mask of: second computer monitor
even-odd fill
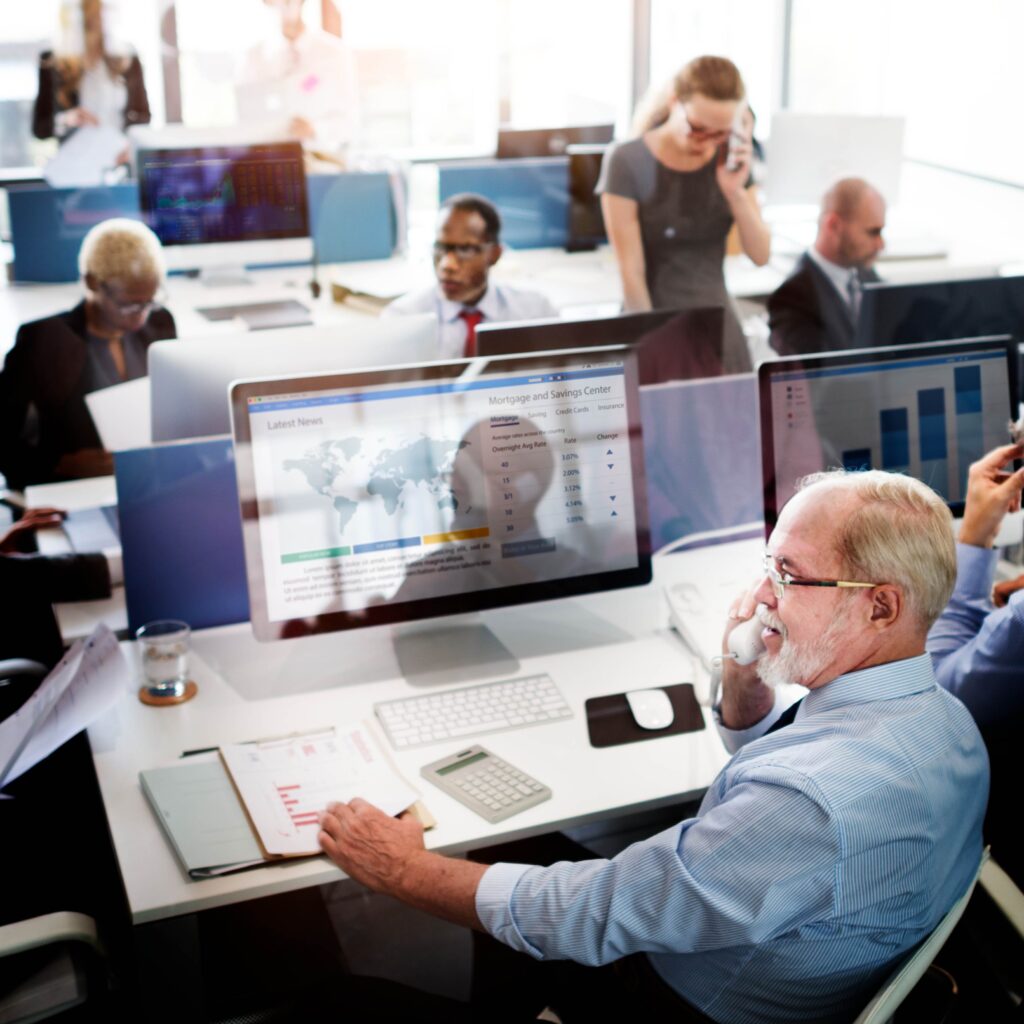
[[[433,314],[384,319],[357,319],[350,323],[262,331],[257,334],[218,336],[156,342],[148,349],[148,369],[151,386],[152,438],[156,442],[226,434],[231,430],[227,388],[231,381],[252,376],[275,376],[322,371],[339,371],[429,361],[437,355],[437,323]]]
[[[639,383],[644,385],[719,376],[723,373],[723,333],[724,313],[721,306],[690,310],[661,310],[585,320],[550,320],[519,323],[482,325],[477,332],[478,352],[490,356],[629,344],[637,356]]]
[[[163,243],[169,268],[188,269],[261,263],[302,262],[313,257],[303,151],[298,142],[269,143],[138,150],[137,157],[140,205],[144,218]]]
[[[606,144],[611,142],[614,134],[614,124],[595,124],[548,128],[522,129],[499,129],[496,153],[497,159],[559,156],[564,155],[570,145],[589,144]]]
[[[1010,337],[997,337],[841,352],[818,356],[795,356],[762,363],[758,369],[766,529],[770,531],[784,505],[796,493],[799,480],[808,474],[834,468],[853,470],[878,469],[908,474],[928,484],[944,498],[955,515],[963,511],[969,465],[991,449],[1010,440],[1007,427],[1016,407],[1016,349]]]
[[[858,320],[857,342],[859,347],[902,344],[999,334],[1010,334],[1024,341],[1024,275],[922,282],[902,284],[882,283],[865,285]]]

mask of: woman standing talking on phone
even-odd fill
[[[606,155],[598,185],[606,228],[620,269],[626,311],[724,306],[723,368],[726,373],[747,372],[752,368],[748,349],[734,308],[725,288],[723,265],[727,235],[735,222],[743,252],[758,266],[768,263],[771,233],[762,219],[750,172],[752,147],[745,110],[745,88],[736,66],[726,58],[703,56],[686,63],[648,113],[638,115],[638,137],[612,147]]]

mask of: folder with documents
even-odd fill
[[[169,766],[141,771],[140,784],[184,868],[193,879],[214,877],[279,859],[319,855],[317,814],[330,802],[362,797],[392,815],[411,809],[429,829],[435,822],[419,801],[418,792],[401,777],[367,724],[224,746]]]

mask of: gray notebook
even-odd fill
[[[173,765],[139,772],[141,786],[184,868],[193,879],[210,878],[266,863],[243,809],[222,763],[216,755],[207,755],[200,758],[187,759]]]

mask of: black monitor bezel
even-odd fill
[[[610,347],[633,344],[637,339],[662,326],[685,311],[676,309],[661,309],[641,312],[624,313],[611,316],[569,320],[557,318],[539,320],[483,323],[476,329],[477,351],[480,356],[494,357],[564,349]],[[538,340],[535,336],[538,331],[552,334],[551,338]]]
[[[1012,335],[1001,334],[974,338],[859,349],[815,355],[797,355],[781,357],[763,362],[758,366],[758,390],[765,533],[767,539],[776,523],[779,513],[774,461],[774,435],[772,415],[771,381],[777,373],[812,370],[845,364],[854,365],[891,362],[925,355],[966,354],[1000,347],[1005,349],[1008,374],[1008,406],[1012,413],[1017,409],[1018,386],[1017,371],[1017,345]],[[953,516],[962,515],[965,502],[947,502]]]
[[[255,243],[310,238],[312,234],[309,195],[304,152],[301,143],[295,140],[241,144],[201,145],[178,147],[147,147],[139,149],[136,156],[139,208],[145,222],[158,236],[165,247],[182,248],[201,245],[235,245],[251,242]],[[157,213],[149,203],[146,179],[152,172],[147,170],[147,163],[154,158],[170,160],[174,158],[193,159],[201,155],[235,153],[246,151],[276,150],[290,153],[300,171],[302,226],[284,233],[277,231],[251,233],[239,238],[225,239],[198,239],[193,241],[165,240],[161,235]]]
[[[933,292],[941,287],[956,292],[966,292],[982,284],[994,286],[1012,287],[1015,283],[1020,287],[1024,287],[1024,275],[990,275],[969,278],[947,278],[904,282],[874,281],[864,283],[860,303],[855,341],[856,347],[880,347],[898,344],[923,344],[948,339],[936,338],[880,339],[874,322],[877,318],[879,303],[884,303],[889,295],[902,297],[915,292]],[[1005,332],[1013,336],[1019,343],[1024,342],[1024,322],[1018,331],[1005,328]]]
[[[652,577],[651,548],[636,360],[627,347],[618,346],[625,369],[627,414],[638,550],[637,567],[541,582],[516,585],[428,599],[375,605],[356,611],[331,612],[313,619],[301,618],[273,622],[268,618],[247,406],[249,399],[296,391],[333,390],[457,378],[467,371],[478,374],[482,360],[452,360],[346,373],[315,374],[234,382],[229,389],[245,559],[250,601],[250,618],[255,637],[263,642],[322,633],[409,622],[576,596],[648,584]],[[587,350],[541,354],[494,357],[485,361],[513,371],[557,370],[561,366],[578,365]],[[616,352],[615,347],[590,350],[601,360]]]
[[[715,351],[701,354],[713,362],[718,373],[675,373],[665,376],[657,360],[645,357],[643,342],[676,319],[692,318],[694,323],[706,322],[709,317],[724,318],[724,306],[708,306],[688,309],[668,308],[585,319],[567,320],[563,318],[482,324],[476,329],[477,351],[482,356],[499,356],[534,352],[628,345],[638,353],[638,373],[641,386],[724,375],[723,363],[724,334],[720,327]]]

